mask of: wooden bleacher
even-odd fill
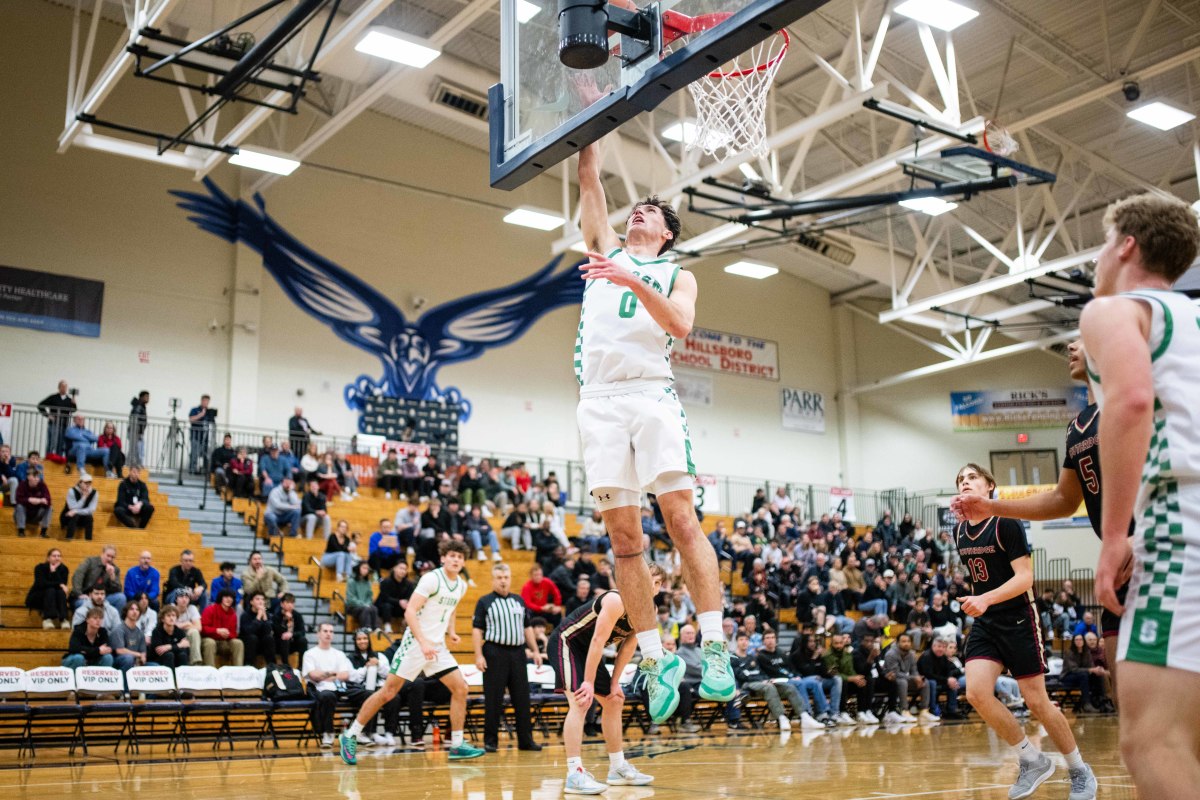
[[[58,547],[73,578],[75,568],[87,557],[98,555],[102,546],[110,543],[118,548],[117,563],[124,575],[128,568],[135,565],[142,550],[150,550],[164,581],[170,568],[177,564],[180,550],[194,550],[197,565],[210,580],[219,573],[212,548],[203,546],[201,534],[195,533],[153,481],[147,481],[151,503],[156,511],[147,529],[125,528],[111,513],[120,481],[93,474],[93,484],[99,496],[92,541],[85,541],[80,532],[74,540],[66,541],[58,519],[67,492],[77,481],[76,475],[66,475],[60,465],[46,464],[45,481],[51,492],[54,516],[47,539],[40,538],[32,526],[26,538],[17,537],[11,509],[0,509],[0,546],[5,556],[0,565],[0,623],[0,665],[27,669],[39,666],[57,666],[66,651],[70,634],[68,630],[43,630],[40,612],[24,609],[24,600],[32,581],[34,566],[44,561],[50,547]]]

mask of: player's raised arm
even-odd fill
[[[991,516],[1038,521],[1061,519],[1071,516],[1079,507],[1083,500],[1082,488],[1074,471],[1070,469],[1061,469],[1057,486],[1052,490],[1017,499],[1006,500],[992,499],[970,494],[958,495],[951,503],[951,510],[959,519],[979,519]]]
[[[590,250],[606,253],[619,246],[620,240],[608,220],[607,200],[601,179],[602,143],[598,141],[582,148],[579,155],[578,170],[581,227],[586,247]]]

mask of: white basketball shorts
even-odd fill
[[[601,488],[623,489],[637,492],[651,488],[658,477],[668,473],[695,474],[686,416],[673,388],[660,382],[632,382],[625,392],[618,386],[583,388],[577,410],[577,420],[583,447],[583,457],[589,493]]]
[[[1162,479],[1152,491],[1146,508],[1137,520],[1137,528],[1132,538],[1134,570],[1121,623],[1118,644],[1118,659],[1200,673],[1200,483]]]
[[[458,663],[451,654],[443,641],[438,643],[434,659],[429,661],[426,660],[416,639],[406,631],[405,635],[393,661],[390,672],[408,681],[412,681],[423,672],[426,676],[435,676],[458,668]]]

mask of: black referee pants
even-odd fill
[[[525,655],[523,646],[507,646],[484,642],[482,651],[488,667],[483,674],[485,705],[484,743],[498,748],[498,734],[504,710],[504,696],[507,689],[514,712],[519,746],[526,747],[534,744],[530,711],[530,693]]]

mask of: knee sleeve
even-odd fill
[[[640,506],[641,497],[640,492],[628,489],[618,488],[608,488],[600,487],[591,492],[597,509],[602,512],[618,508],[631,506],[636,507]]]

